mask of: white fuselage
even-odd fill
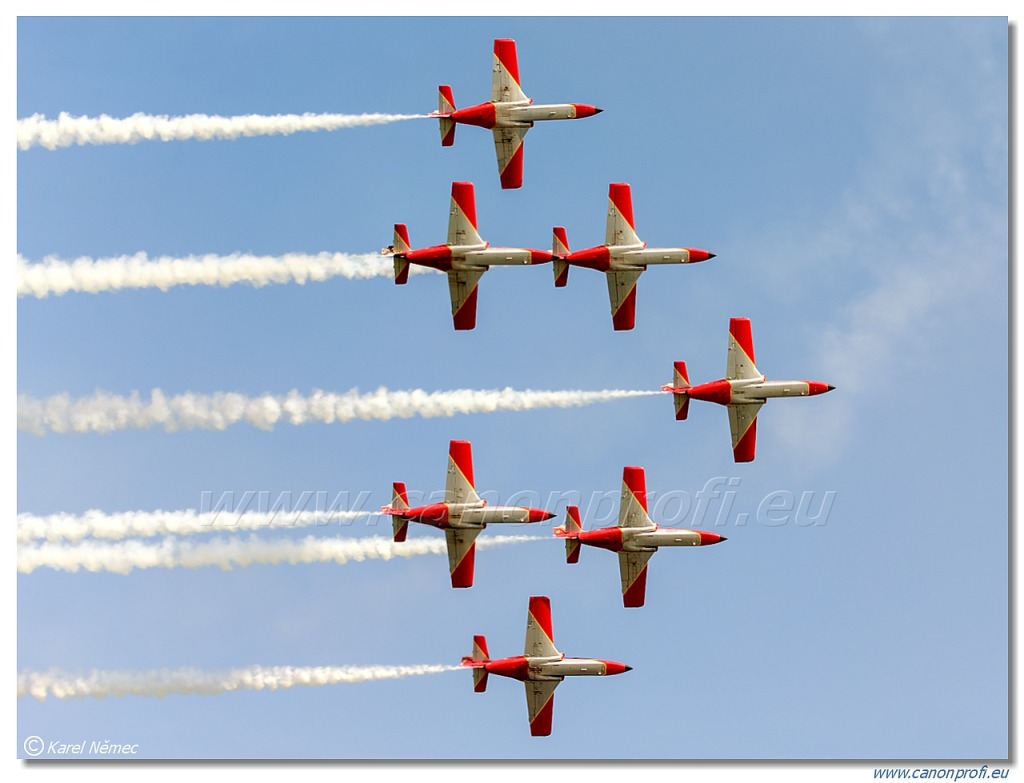
[[[512,127],[523,126],[527,127],[538,121],[574,119],[578,117],[575,104],[532,104],[528,101],[520,102],[495,102],[495,118],[497,127]]]
[[[534,255],[529,249],[514,248],[490,247],[485,243],[477,245],[451,245],[451,264],[453,270],[485,270],[491,266],[502,266],[529,265],[533,263]]]
[[[610,248],[610,256],[609,261],[611,270],[641,270],[650,265],[686,264],[690,262],[690,251],[686,248],[647,248],[643,243],[634,246],[624,245],[616,245]]]
[[[607,662],[598,659],[576,658],[566,658],[562,656],[553,656],[549,657],[528,657],[529,680],[560,680],[567,676],[604,676],[607,672]]]
[[[763,376],[759,379],[746,379],[730,380],[731,392],[731,402],[737,404],[762,402],[768,398],[810,396],[810,387],[807,381],[767,381]]]

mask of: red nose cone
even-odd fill
[[[689,259],[690,263],[702,262],[710,259],[716,257],[716,254],[710,252],[702,249],[694,248],[688,248]]]
[[[586,118],[602,112],[603,110],[594,106],[585,104],[573,104],[574,108],[575,108],[576,118]]]
[[[718,543],[727,540],[726,537],[715,533],[704,531],[697,531],[700,538],[700,545],[709,545]]]
[[[555,516],[554,514],[543,509],[535,508],[528,508],[529,516],[529,522],[532,523],[549,520]]]
[[[611,661],[605,661],[605,675],[611,675],[620,674],[633,669],[631,667],[619,662]]]
[[[820,382],[814,381],[808,381],[808,394],[813,395],[822,394],[834,390],[834,386]]]

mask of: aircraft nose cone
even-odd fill
[[[710,545],[719,543],[728,539],[720,534],[704,531],[698,531],[700,539],[700,545]]]
[[[603,112],[603,109],[598,107],[594,107],[594,114],[598,114]]]
[[[632,666],[626,665],[624,669],[626,672],[630,671],[634,668]]]
[[[714,258],[718,255],[716,253],[710,252],[709,252],[707,257],[710,259]]]
[[[836,387],[833,385],[829,384],[828,386],[827,384],[826,392],[834,390]]]
[[[545,521],[553,518],[556,514],[542,509],[531,508],[529,511],[529,522],[533,523]]]

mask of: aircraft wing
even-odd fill
[[[478,232],[475,204],[475,192],[473,184],[469,182],[452,182],[450,212],[448,228],[447,245],[481,245],[483,241]]]
[[[606,239],[605,244],[609,246],[626,245],[639,245],[643,244],[635,232],[630,185],[623,183],[612,183],[609,187],[609,204],[606,225]]]
[[[631,552],[622,551],[618,552],[623,602],[624,607],[640,607],[644,605],[648,561],[654,552]]]
[[[452,270],[447,273],[448,277],[454,326],[455,330],[470,330],[475,328],[477,304],[477,291],[478,283],[485,270]]]
[[[551,734],[553,711],[553,694],[560,680],[544,680],[540,681],[525,681],[525,687],[531,732],[531,736],[547,736]]]
[[[622,491],[620,500],[619,527],[626,528],[648,528],[654,526],[648,515],[646,492],[645,470],[641,467],[628,466],[623,469],[623,480]]]
[[[560,654],[553,642],[553,633],[549,598],[544,596],[531,596],[529,604],[528,619],[524,655],[528,657],[545,657],[556,656]]]
[[[727,380],[748,379],[759,379],[763,377],[757,368],[755,362],[750,319],[745,318],[731,318],[730,323],[726,376]]]
[[[476,503],[480,500],[475,490],[475,485],[471,443],[464,440],[452,440],[450,444],[449,457],[447,469],[445,494],[444,503]]]
[[[491,100],[495,102],[520,102],[529,100],[521,88],[517,57],[516,44],[513,39],[497,39],[494,41],[493,60],[492,85]]]
[[[452,587],[471,587],[473,583],[475,555],[475,541],[481,529],[477,528],[450,528],[445,531]]]
[[[619,270],[606,273],[614,330],[629,330],[634,328],[635,320],[636,283],[643,270]]]
[[[727,405],[735,462],[749,462],[754,460],[756,440],[756,418],[764,402]]]
[[[520,188],[523,183],[523,142],[529,127],[501,127],[493,129],[493,133],[502,189],[513,189]]]

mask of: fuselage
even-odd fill
[[[697,530],[673,528],[662,528],[654,524],[650,528],[618,527],[611,527],[579,532],[576,536],[581,543],[617,552],[632,552],[655,551],[660,547],[669,546],[702,546],[720,542],[725,539],[718,534]]]
[[[482,666],[488,673],[523,681],[561,680],[567,676],[604,676],[618,674],[628,671],[632,668],[620,662],[586,658],[567,658],[562,654],[555,656],[516,656],[484,662]]]
[[[770,398],[814,396],[832,390],[833,386],[818,381],[768,381],[763,376],[760,378],[731,380],[723,379],[684,388],[671,388],[666,390],[679,394],[684,394],[694,399],[713,402],[723,405],[736,405],[762,402]]]
[[[512,523],[532,523],[550,519],[555,515],[543,509],[513,506],[489,506],[482,500],[476,503],[450,503],[440,502],[407,509],[387,509],[388,514],[442,529],[475,528],[482,528],[489,524]]]
[[[394,257],[399,260],[404,259],[410,263],[443,271],[478,270],[485,270],[492,266],[508,266],[542,264],[552,261],[553,255],[550,251],[516,248],[490,247],[487,242],[473,245],[440,245],[408,251]]]
[[[686,264],[700,262],[714,257],[713,253],[695,248],[647,248],[645,242],[634,245],[602,245],[569,253],[563,259],[572,265],[593,269],[604,272],[622,270],[644,270],[650,265]]]
[[[457,123],[477,126],[489,129],[509,127],[531,127],[536,121],[565,120],[589,117],[601,112],[599,108],[586,104],[533,104],[531,100],[511,102],[502,102],[490,101],[445,114],[436,112],[433,116],[445,117]]]

